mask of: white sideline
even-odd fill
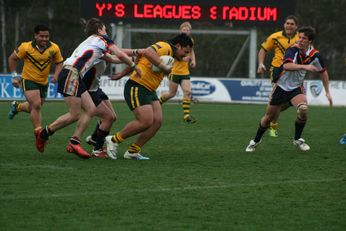
[[[238,183],[223,185],[196,186],[177,187],[169,188],[152,188],[132,189],[108,191],[78,192],[67,193],[33,194],[6,195],[0,195],[0,200],[13,200],[30,199],[55,198],[72,197],[91,196],[98,195],[96,196],[105,195],[109,195],[123,193],[129,193],[136,192],[134,193],[149,192],[163,192],[182,191],[197,190],[220,189],[230,188],[247,187],[265,186],[278,185],[283,185],[307,183],[321,183],[342,181],[346,181],[346,179],[342,178],[329,178],[325,179],[317,179],[297,180],[293,180],[273,182],[268,182],[246,183]]]

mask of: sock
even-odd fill
[[[160,103],[161,104],[162,104],[166,102],[168,100],[166,99],[162,96],[161,95],[159,99]]]
[[[278,126],[278,123],[271,122],[270,124],[270,128],[274,130],[277,130]]]
[[[254,139],[254,143],[255,141],[256,143],[260,141],[263,135],[268,128],[269,127],[262,127],[261,123],[259,123],[259,125],[256,135]]]
[[[17,112],[21,112],[22,111],[21,104],[22,103],[18,103],[17,108],[16,107]]]
[[[34,134],[36,134],[43,128],[40,126],[35,128],[34,129]]]
[[[295,135],[294,139],[297,140],[300,138],[306,123],[306,121],[299,120],[298,117],[295,122]]]
[[[71,143],[75,145],[81,144],[80,143],[80,139],[76,136],[72,136],[69,141]]]
[[[102,149],[102,148],[104,144],[105,137],[109,134],[109,131],[105,131],[100,129],[99,127],[97,130],[96,140],[95,138],[96,143],[94,147],[94,150],[98,150]]]
[[[43,139],[48,140],[49,136],[53,135],[54,133],[54,132],[50,130],[48,126],[46,126],[42,131],[40,134],[40,138]]]
[[[132,154],[133,153],[139,153],[141,149],[141,147],[134,143],[130,145],[128,149],[128,152]]]
[[[111,140],[115,143],[119,143],[118,144],[123,142],[124,141],[124,137],[123,139],[119,132],[117,132],[112,138]]]
[[[97,133],[97,129],[98,131],[100,124],[101,126],[102,121],[100,119],[97,123],[97,124],[94,131],[93,130],[92,136],[92,140],[96,141]]]
[[[187,98],[183,98],[182,102],[182,106],[184,115],[184,119],[188,117],[190,114],[190,108],[191,100]]]

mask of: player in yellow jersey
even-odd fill
[[[24,42],[8,57],[9,69],[12,74],[12,85],[17,88],[21,86],[24,95],[27,100],[23,103],[19,103],[16,101],[12,101],[11,109],[8,115],[11,121],[18,112],[25,112],[30,113],[31,121],[33,125],[35,135],[41,128],[41,108],[47,95],[48,85],[48,77],[53,61],[55,64],[55,71],[52,80],[55,83],[62,66],[63,58],[59,46],[48,39],[50,39],[49,28],[44,25],[37,25],[34,29],[34,38],[32,41]],[[24,64],[21,77],[17,74],[16,69],[18,60],[23,60]]]
[[[264,63],[265,58],[268,52],[272,50],[274,51],[274,56],[271,63],[270,72],[270,78],[273,83],[277,80],[277,72],[283,61],[283,59],[286,49],[295,44],[298,40],[298,35],[297,31],[298,25],[298,20],[293,14],[285,18],[283,28],[285,28],[281,31],[276,32],[272,34],[261,44],[261,48],[258,54],[258,66],[257,73],[261,74],[265,73],[267,69]],[[271,122],[269,130],[269,135],[273,137],[277,137],[278,135],[277,130],[278,124],[277,122],[279,113],[276,118]],[[288,106],[284,106],[281,110],[285,110]]]
[[[160,102],[163,103],[172,98],[176,95],[179,84],[182,88],[183,94],[182,104],[183,112],[183,117],[184,121],[188,123],[193,123],[197,121],[190,114],[190,107],[192,95],[191,91],[191,87],[190,74],[189,67],[194,68],[196,65],[196,60],[194,50],[192,49],[191,53],[182,60],[175,60],[172,71],[169,76],[169,92],[164,93],[160,97]],[[191,24],[189,22],[185,22],[180,25],[180,32],[190,36],[192,28]]]
[[[137,135],[135,142],[131,144],[127,151],[125,152],[124,157],[126,159],[145,160],[150,158],[141,155],[140,152],[142,147],[146,143],[154,136],[161,126],[162,120],[162,111],[158,96],[156,94],[156,90],[160,84],[165,74],[169,74],[171,72],[171,68],[160,61],[160,56],[166,55],[171,56],[178,60],[181,60],[190,53],[193,46],[193,43],[190,37],[185,34],[181,34],[166,42],[158,42],[145,49],[143,54],[139,59],[136,66],[138,67],[141,72],[141,77],[138,77],[136,71],[133,71],[125,85],[124,92],[124,96],[129,108],[133,112],[135,119],[126,124],[123,128],[113,136],[106,136],[107,155],[114,159],[116,158],[117,146],[127,138]],[[155,73],[151,65],[157,66],[161,71]]]

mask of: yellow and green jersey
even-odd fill
[[[293,37],[289,37],[285,35],[284,31],[280,31],[270,35],[261,45],[262,48],[267,52],[271,50],[274,50],[274,56],[271,65],[274,67],[280,67],[283,61],[283,59],[286,49],[295,44],[298,40],[298,33],[296,33]]]
[[[48,84],[48,75],[49,75],[52,62],[56,64],[63,62],[63,58],[61,54],[59,46],[53,42],[49,42],[47,48],[41,52],[37,49],[35,41],[31,41],[27,42],[24,42],[14,51],[18,58],[24,60],[24,64],[22,74],[22,78],[33,81],[40,84],[44,85]]]
[[[146,57],[142,56],[141,56],[137,64],[137,68],[139,68],[141,72],[141,77],[137,76],[135,71],[130,75],[130,79],[136,82],[145,87],[151,91],[156,91],[156,90],[160,84],[164,76],[164,73],[160,72],[154,72],[152,69],[152,64]],[[173,56],[174,52],[173,50],[173,46],[166,42],[161,42],[156,43],[150,46],[156,51],[156,53],[160,56],[166,55],[174,57]]]

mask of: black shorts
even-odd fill
[[[300,94],[304,94],[303,87],[299,87],[289,92],[284,90],[278,86],[276,85],[273,90],[272,95],[271,95],[269,104],[272,105],[279,105],[289,103],[291,99]]]
[[[103,89],[98,88],[97,91],[89,91],[89,93],[96,107],[104,100],[109,100],[108,96],[101,90]]]
[[[59,75],[58,80],[58,85],[57,92],[65,96],[72,96],[81,97],[82,93],[83,93],[88,90],[87,89],[84,83],[81,79],[78,72],[77,73],[67,69],[63,68]]]

